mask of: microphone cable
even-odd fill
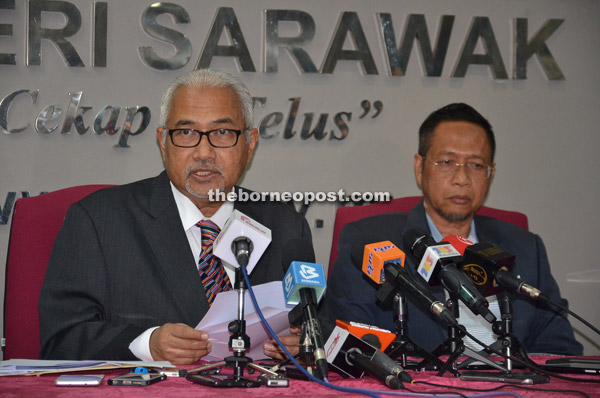
[[[549,303],[557,307],[566,312],[577,319],[578,320],[591,329],[596,333],[600,335],[600,330],[587,321],[583,318],[572,311],[567,308],[569,307],[566,307],[552,300],[547,296],[541,293],[538,297],[540,300],[546,303]]]
[[[509,359],[519,363],[541,374],[550,376],[568,381],[582,382],[587,383],[600,383],[600,379],[582,379],[565,376],[543,369],[539,367],[532,361],[528,358],[525,360],[520,359],[520,358],[508,355],[494,349],[484,343],[468,332],[464,326],[459,325],[460,330],[472,340],[484,348],[485,351],[493,353],[506,359]]]
[[[488,392],[497,391],[504,388],[516,388],[531,391],[553,392],[564,393],[570,393],[579,394],[587,398],[591,398],[590,395],[585,392],[577,390],[555,389],[545,389],[533,387],[525,386],[517,384],[503,384],[499,386],[487,389],[480,389],[465,387],[443,385],[429,382],[421,381],[415,381],[414,384],[422,384],[435,387],[442,387],[461,390],[479,392]],[[471,395],[472,398],[475,395]]]
[[[338,391],[361,394],[377,398],[382,398],[376,394],[412,397],[465,397],[464,394],[449,392],[442,395],[433,393],[405,393],[392,390],[388,391],[382,390],[370,390],[357,388],[338,386],[329,382],[328,378],[321,380],[317,378],[305,370],[303,366],[295,359],[276,335],[264,317],[253,291],[247,272],[245,267],[241,267],[242,273],[247,286],[247,290],[258,315],[269,334],[277,343],[291,362],[310,380],[324,386]],[[519,395],[511,392],[480,394],[468,396],[474,398],[490,398],[509,394],[512,396],[519,398]]]

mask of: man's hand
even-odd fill
[[[209,337],[208,332],[196,330],[187,325],[179,323],[177,324],[167,323],[152,332],[149,344],[152,357],[155,361],[168,361],[174,364],[191,364],[196,362],[209,353],[212,347],[212,343],[208,341]]]
[[[290,330],[291,336],[277,336],[285,346],[290,353],[294,356],[299,353],[299,341],[301,329],[299,326],[290,326]],[[264,343],[263,348],[264,354],[270,357],[277,359],[283,359],[287,358],[284,352],[274,340],[271,339]]]

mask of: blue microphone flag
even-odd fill
[[[318,303],[323,295],[326,288],[326,281],[322,264],[294,261],[290,265],[290,266],[283,280],[283,287],[285,300],[288,305],[295,305],[300,302],[299,291],[302,288],[310,288],[314,289]]]

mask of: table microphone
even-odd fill
[[[397,377],[411,377],[402,375],[404,370],[385,354],[365,341],[360,339],[349,332],[349,331],[336,326],[326,343],[325,347],[327,355],[327,360],[333,367],[337,371],[343,375],[358,378],[362,377],[365,372],[372,375],[380,380],[389,387],[393,389],[398,389],[403,388],[402,381]]]
[[[271,230],[249,217],[245,215],[238,210],[234,210],[232,214],[225,224],[222,230],[215,240],[213,250],[213,254],[222,260],[235,267],[239,267],[244,261],[249,275],[271,242]]]
[[[291,325],[298,325],[304,321],[313,344],[315,348],[314,356],[317,373],[316,376],[322,380],[327,377],[328,369],[327,361],[324,349],[324,340],[319,321],[317,317],[317,305],[324,293],[326,286],[325,277],[322,264],[318,264],[298,261],[292,261],[283,280],[283,287],[286,304],[291,305],[297,305],[288,313],[288,318]]]
[[[390,241],[384,241],[365,245],[363,241],[360,239],[354,242],[351,255],[354,265],[359,266],[362,262],[362,271],[375,282],[384,285],[377,291],[377,296],[380,301],[386,302],[396,290],[406,291],[411,295],[430,312],[447,324],[457,324],[456,320],[450,311],[424,287],[415,281],[404,268],[405,253]]]
[[[453,236],[443,238],[453,245],[458,251],[463,253],[464,259],[462,268],[467,268],[466,272],[476,284],[487,286],[486,292],[486,296],[497,293],[500,287],[509,291],[525,295],[533,299],[538,299],[540,296],[545,297],[540,290],[526,283],[521,279],[513,274],[510,270],[514,264],[515,256],[488,242],[474,244],[474,243],[461,237]]]
[[[419,228],[412,228],[404,234],[404,244],[418,260],[417,273],[431,285],[441,283],[450,294],[460,299],[473,313],[483,316],[488,322],[492,323],[497,320],[495,316],[489,309],[489,303],[476,288],[466,274],[457,268],[456,263],[463,261],[462,257],[453,246],[445,242],[436,243],[434,239]]]

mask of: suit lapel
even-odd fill
[[[144,226],[143,232],[151,247],[159,265],[162,269],[163,273],[171,286],[171,291],[175,301],[175,307],[184,314],[186,323],[190,323],[194,327],[209,309],[208,303],[204,294],[202,283],[198,275],[197,267],[184,231],[166,172],[162,172],[158,179],[150,199],[148,212],[149,216]]]
[[[238,210],[247,216],[259,222],[260,222],[260,214],[258,214],[254,206],[251,201],[235,201],[234,204],[234,210]],[[238,196],[243,189],[236,186],[234,188]]]

